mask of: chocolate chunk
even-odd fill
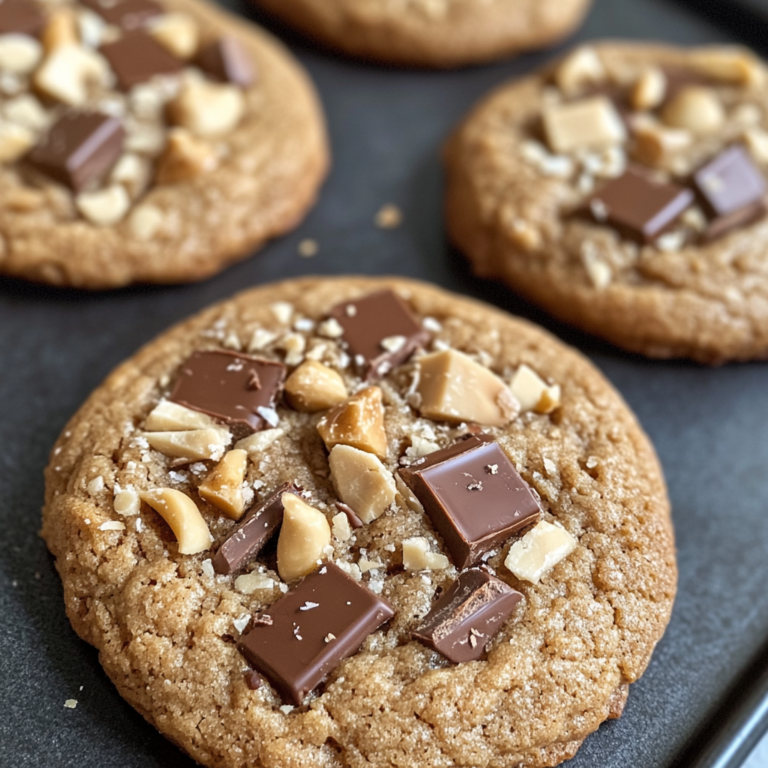
[[[537,499],[498,444],[487,436],[469,436],[449,447],[432,453],[398,471],[402,479],[420,501],[443,540],[454,563],[460,570],[476,563],[486,552],[538,520],[540,509]]]
[[[125,131],[119,118],[95,112],[69,111],[60,117],[28,155],[28,161],[34,168],[78,192],[85,188],[102,180],[121,155],[125,137]]]
[[[760,201],[741,209],[725,215],[718,217],[711,222],[703,235],[702,239],[705,244],[713,241],[738,228],[747,226],[754,223],[763,217],[768,211],[768,207],[765,200],[761,199]]]
[[[247,89],[254,81],[254,67],[251,55],[239,40],[231,36],[226,36],[202,48],[197,57],[197,64],[206,73],[219,80],[232,83]]]
[[[46,22],[45,16],[39,4],[33,0],[1,0],[0,5],[0,34],[24,34],[35,37],[40,34]]]
[[[241,638],[238,648],[248,662],[270,681],[285,701],[297,705],[344,659],[356,653],[365,639],[395,614],[388,603],[348,576],[338,566],[329,563],[324,565],[304,579],[297,587],[268,608],[274,623],[268,626],[255,626]]]
[[[144,30],[136,30],[126,34],[114,42],[102,46],[100,51],[109,62],[117,77],[120,87],[124,90],[129,90],[135,85],[146,82],[156,75],[168,75],[180,72],[183,67],[183,62],[176,58]]]
[[[256,558],[262,548],[277,530],[282,521],[284,511],[281,497],[285,493],[300,494],[301,489],[291,483],[285,483],[259,505],[251,509],[240,523],[232,529],[219,547],[213,559],[213,566],[218,574],[229,574],[239,570]]]
[[[694,184],[709,215],[715,218],[726,216],[740,211],[761,201],[766,193],[766,184],[762,174],[755,165],[746,149],[739,145],[734,145],[725,150],[713,160],[697,171],[693,177]]]
[[[256,672],[251,670],[245,674],[245,678],[246,684],[250,690],[257,690],[261,688],[263,684],[263,680],[261,676]]]
[[[144,26],[148,21],[164,13],[162,6],[152,0],[82,0],[83,4],[96,12],[109,24],[130,30]]]
[[[339,501],[333,502],[339,511],[346,515],[347,518],[351,527],[355,529],[363,527],[363,522],[354,511],[351,507]]]
[[[645,243],[652,243],[669,228],[694,200],[693,192],[677,185],[657,182],[641,171],[630,168],[620,177],[611,181],[592,197],[589,204],[591,214],[597,222],[610,224],[624,236]]]
[[[398,365],[406,361],[418,347],[426,344],[430,338],[428,333],[420,326],[407,305],[396,293],[390,290],[382,290],[355,300],[343,303],[331,309],[330,316],[338,321],[343,329],[343,339],[358,366],[364,369],[367,380],[381,378]],[[382,346],[382,342],[386,343],[389,349]]]
[[[411,635],[439,652],[455,664],[482,658],[487,644],[493,638],[524,596],[482,568],[472,568],[462,572],[457,579],[434,604],[420,626]]]
[[[193,353],[182,366],[170,399],[179,404],[204,413],[229,424],[237,430],[252,433],[266,428],[268,424],[263,415],[264,409],[272,410],[282,391],[286,370],[284,364],[226,351],[203,351]],[[261,387],[255,390],[251,385],[254,373],[258,376]]]

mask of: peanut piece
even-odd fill
[[[604,82],[607,76],[605,68],[597,52],[591,47],[585,46],[577,49],[564,59],[557,69],[555,76],[555,82],[562,93],[569,96],[575,95],[586,86]]]
[[[236,443],[235,448],[245,450],[252,458],[265,450],[270,445],[284,434],[284,430],[280,428],[273,428],[271,429],[263,430],[240,440]]]
[[[50,16],[42,35],[42,42],[46,53],[50,54],[58,48],[68,45],[76,45],[80,44],[77,21],[71,10],[67,8],[58,8]]]
[[[287,582],[306,575],[315,569],[317,562],[323,558],[326,548],[331,544],[331,530],[327,520],[321,512],[307,504],[295,494],[285,493],[281,498],[284,509],[284,515],[277,546],[278,571],[282,579]]]
[[[165,148],[159,159],[157,178],[158,184],[171,184],[190,180],[213,170],[217,167],[218,161],[215,151],[209,144],[195,137],[188,131],[182,128],[170,130]]]
[[[536,372],[523,363],[516,372],[510,384],[511,391],[520,403],[522,412],[532,411],[542,414],[549,414],[560,405],[560,385],[548,386],[544,380],[540,378]]]
[[[327,413],[316,426],[329,451],[335,446],[341,444],[348,445],[373,454],[382,459],[386,458],[388,446],[384,423],[384,415],[381,390],[377,387],[367,387]]]
[[[219,427],[182,431],[149,432],[143,435],[151,447],[168,456],[193,460],[218,460],[222,458],[225,448],[231,440],[231,436],[228,430]]]
[[[427,569],[432,570],[442,570],[447,568],[451,565],[448,559],[444,554],[434,553],[429,551],[429,541],[424,537],[413,537],[403,541],[403,565],[406,570],[411,571],[423,570]]]
[[[149,27],[150,34],[170,52],[180,59],[190,59],[197,51],[199,43],[199,29],[196,21],[187,14],[179,12],[164,13],[150,22]]]
[[[255,571],[250,573],[238,576],[234,584],[235,590],[244,594],[251,594],[260,590],[272,590],[275,585],[275,581],[263,573]]]
[[[114,497],[114,508],[117,513],[124,516],[130,516],[137,515],[140,510],[140,501],[139,494],[134,490],[129,488],[120,490]]]
[[[689,86],[678,93],[665,107],[662,114],[663,121],[672,127],[686,129],[698,135],[702,135],[716,132],[725,124],[726,116],[724,107],[716,92],[710,88],[698,86]]]
[[[22,94],[6,102],[3,106],[3,116],[12,123],[34,131],[41,131],[49,125],[49,117],[46,111],[37,99],[30,94]]]
[[[208,550],[213,542],[209,529],[193,500],[178,490],[167,488],[161,488],[140,493],[140,498],[162,516],[171,528],[178,542],[180,554],[194,554]]]
[[[336,445],[331,451],[329,458],[332,482],[341,501],[351,507],[364,523],[369,523],[381,516],[386,509],[393,503],[397,492],[393,476],[376,456],[348,445]]]
[[[135,200],[145,191],[149,183],[150,169],[148,162],[144,159],[134,154],[126,153],[116,163],[110,174],[110,182],[124,186],[130,197]]]
[[[578,543],[565,529],[541,520],[537,525],[511,546],[504,564],[517,578],[537,584],[542,577],[575,549]]]
[[[544,128],[549,143],[554,152],[564,154],[584,149],[601,149],[623,143],[626,139],[626,130],[623,122],[612,102],[605,96],[595,96],[575,102],[549,105],[543,109]]]
[[[727,48],[717,47],[695,50],[690,57],[690,64],[700,72],[720,82],[733,83],[752,88],[759,88],[764,86],[765,80],[765,71],[758,58],[747,49],[736,47]]]
[[[760,128],[751,128],[744,132],[744,139],[747,147],[755,161],[761,164],[768,164],[768,133],[764,130]]]
[[[236,86],[228,84],[220,84],[194,80],[186,83],[178,95],[168,105],[169,118],[176,124],[184,127],[200,136],[213,136],[229,132],[237,126],[245,110],[245,103],[242,91]]]
[[[161,400],[148,416],[145,422],[145,429],[149,431],[171,431],[214,428],[219,426],[215,420],[207,415],[167,400]]]
[[[343,402],[349,397],[344,381],[338,372],[316,361],[308,360],[301,364],[288,378],[285,384],[285,395],[290,406],[297,411],[310,413],[330,408]]]
[[[666,95],[667,85],[666,77],[663,71],[657,67],[652,67],[644,71],[637,80],[632,90],[631,97],[631,102],[634,109],[641,110],[651,110],[655,109],[661,105]]]
[[[347,515],[342,512],[340,512],[332,518],[332,535],[338,540],[342,542],[348,541],[353,535],[352,529]]]
[[[655,167],[659,167],[668,163],[675,155],[689,147],[693,140],[693,135],[689,130],[664,127],[653,122],[649,122],[636,125],[634,130],[635,138],[634,154],[637,159],[646,164]]]
[[[124,217],[130,207],[130,199],[124,187],[119,185],[114,185],[92,192],[81,193],[75,199],[75,204],[85,219],[98,226],[109,226],[118,222]]]
[[[88,86],[92,83],[106,85],[110,78],[110,71],[106,60],[94,51],[78,45],[62,45],[47,56],[34,75],[34,85],[46,95],[70,106],[81,106],[88,100]]]
[[[25,75],[31,72],[38,64],[42,57],[42,46],[35,38],[22,34],[5,34],[0,36],[0,72]]]
[[[489,426],[504,426],[519,413],[519,404],[505,383],[486,368],[477,363],[465,354],[450,349],[428,355],[420,359],[420,378],[417,389],[422,398],[419,408],[421,415],[434,420],[441,420],[457,423],[467,421]]]
[[[248,453],[244,450],[234,449],[225,454],[219,463],[198,488],[199,495],[215,507],[225,513],[230,519],[239,520],[245,511],[245,501],[242,487],[245,477]]]
[[[15,161],[27,152],[33,146],[35,139],[34,134],[29,129],[22,126],[4,122],[0,124],[0,163]]]
[[[149,240],[157,234],[164,220],[163,212],[155,206],[148,204],[143,204],[136,207],[130,215],[128,222],[132,236],[144,241]]]

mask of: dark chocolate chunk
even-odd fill
[[[220,39],[203,47],[197,57],[197,64],[205,72],[216,79],[238,85],[244,88],[249,87],[254,81],[254,67],[251,55],[239,40],[231,36],[225,36]]]
[[[309,575],[294,589],[268,608],[273,623],[269,626],[257,625],[241,638],[238,648],[248,662],[270,681],[285,701],[297,705],[344,659],[354,654],[369,635],[395,614],[387,602],[348,576],[336,565],[327,563]]]
[[[753,162],[748,152],[743,146],[735,145],[725,150],[713,160],[698,170],[693,177],[694,184],[709,215],[715,218],[726,216],[740,211],[761,202],[766,193],[766,184],[763,175]]]
[[[162,6],[152,0],[82,0],[83,4],[95,11],[109,24],[129,30],[144,26],[148,21],[164,13]]]
[[[245,674],[245,678],[246,684],[250,690],[257,690],[261,688],[263,684],[263,680],[261,676],[256,672],[251,670]]]
[[[79,192],[85,188],[102,180],[121,155],[125,137],[125,131],[119,118],[95,112],[68,111],[61,116],[29,154],[27,160],[37,170]]]
[[[180,72],[185,65],[144,30],[134,30],[126,34],[114,42],[102,46],[100,50],[110,64],[117,77],[120,87],[124,90],[129,90],[134,86],[147,81],[157,75],[168,75]]]
[[[203,351],[193,353],[182,366],[170,399],[179,404],[207,414],[247,433],[259,431],[267,427],[268,423],[258,409],[273,409],[282,391],[286,370],[282,363],[265,360],[227,351]],[[259,377],[260,389],[254,389],[251,385],[254,373]]]
[[[356,529],[362,527],[363,523],[362,521],[351,507],[339,501],[333,502],[339,511],[346,515],[347,518],[351,527]]]
[[[683,212],[693,203],[694,195],[692,191],[674,184],[657,182],[643,172],[630,168],[620,177],[609,182],[591,198],[589,205],[592,216],[600,223],[607,223],[619,231],[623,236],[645,243],[652,243],[669,229]]]
[[[35,37],[41,33],[46,21],[45,16],[40,5],[34,0],[0,0],[0,34],[23,34]]]
[[[285,483],[259,505],[251,509],[240,523],[232,529],[219,547],[213,559],[213,566],[217,573],[229,574],[241,569],[255,558],[266,543],[277,530],[282,521],[284,511],[281,497],[285,493],[300,494],[301,490],[292,483]]]
[[[537,499],[498,444],[487,436],[468,436],[459,442],[419,459],[409,467],[400,469],[399,474],[421,503],[444,542],[455,565],[461,569],[476,563],[486,552],[538,520],[540,509]]]
[[[457,579],[435,603],[419,627],[411,635],[439,652],[452,662],[459,663],[482,658],[487,644],[493,638],[524,596],[482,568],[472,568],[462,572]]]
[[[331,310],[330,316],[338,321],[343,329],[343,339],[356,364],[364,369],[367,380],[381,378],[398,365],[406,361],[418,347],[427,344],[430,335],[421,327],[404,301],[393,290],[382,290],[355,300],[342,303]],[[402,337],[402,347],[388,350],[381,346],[382,340]]]

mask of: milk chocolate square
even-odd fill
[[[267,428],[268,423],[259,409],[273,409],[282,391],[286,370],[282,363],[265,360],[233,352],[216,350],[194,352],[181,367],[170,400],[184,406],[207,414],[232,426],[236,431],[248,434]]]
[[[82,0],[83,4],[95,11],[109,24],[127,29],[135,29],[143,26],[150,20],[160,15],[164,12],[162,7],[153,0]]]
[[[95,112],[70,111],[63,114],[51,127],[29,154],[27,160],[34,168],[78,192],[101,181],[121,155],[125,136],[125,131],[119,118]]]
[[[592,216],[597,222],[609,224],[626,237],[644,243],[652,243],[669,229],[683,212],[693,203],[694,195],[692,191],[674,184],[657,182],[644,172],[631,168],[620,177],[609,182],[590,199],[589,206]]]
[[[356,653],[366,638],[395,614],[387,602],[348,576],[336,565],[328,563],[309,575],[294,589],[280,599],[255,620],[253,628],[241,637],[238,648],[251,665],[268,679],[286,702],[297,705],[344,659]]]
[[[724,151],[713,160],[705,165],[694,174],[693,180],[708,213],[714,217],[722,217],[742,210],[762,201],[766,193],[766,184],[763,175],[753,162],[748,152],[743,146],[734,145]]]
[[[169,75],[181,72],[184,63],[176,58],[150,35],[142,29],[129,32],[114,42],[102,46],[100,51],[109,62],[117,77],[120,87],[124,90],[129,90],[134,86],[145,82],[158,75]]]
[[[447,448],[423,457],[410,466],[399,470],[400,476],[421,503],[436,529],[443,539],[454,564],[461,569],[477,563],[485,552],[501,544],[520,531],[538,520],[540,509],[537,497],[518,473],[500,446],[488,436],[469,436]]]
[[[39,35],[45,25],[46,19],[41,7],[35,0],[0,0],[0,34],[23,34],[35,37]]]
[[[363,369],[367,380],[381,378],[394,368],[407,360],[419,346],[426,345],[430,335],[421,327],[408,306],[393,290],[385,289],[338,305],[331,310],[330,316],[338,321],[343,330],[343,339],[357,366]],[[402,339],[402,345],[398,347],[390,342]],[[381,344],[388,339],[389,349]]]
[[[524,596],[482,568],[472,568],[461,572],[457,580],[441,595],[412,636],[439,652],[452,662],[457,663],[481,659],[488,643],[496,634]]]
[[[197,64],[205,72],[216,79],[246,88],[254,82],[254,66],[251,55],[239,40],[231,36],[225,36],[202,48],[197,57]]]

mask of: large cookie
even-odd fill
[[[447,765],[552,766],[573,755],[586,735],[622,711],[630,683],[640,678],[669,619],[676,586],[674,541],[664,481],[653,448],[620,396],[585,359],[538,328],[481,303],[407,280],[346,277],[295,280],[251,290],[203,312],[152,342],[114,372],[72,419],[53,450],[48,468],[43,533],[62,577],[67,614],[79,635],[99,649],[101,662],[121,694],[153,724],[201,764],[212,766],[404,766]]]
[[[452,239],[466,253],[478,275],[501,278],[558,317],[628,349],[656,357],[689,357],[708,363],[768,357],[768,283],[765,258],[768,236],[765,202],[768,159],[766,67],[746,50],[730,48],[683,49],[641,44],[613,43],[578,50],[545,71],[501,88],[478,106],[451,140],[445,152],[448,171],[447,222]]]
[[[196,0],[64,0],[4,0],[0,12],[0,272],[53,284],[100,290],[137,282],[173,283],[204,279],[296,225],[314,200],[329,163],[324,120],[313,86],[289,52],[267,33],[207,3]]]
[[[580,24],[590,5],[590,0],[254,0],[255,3],[319,41],[350,54],[387,63],[436,67],[453,67],[486,61],[553,44],[569,34]]]

